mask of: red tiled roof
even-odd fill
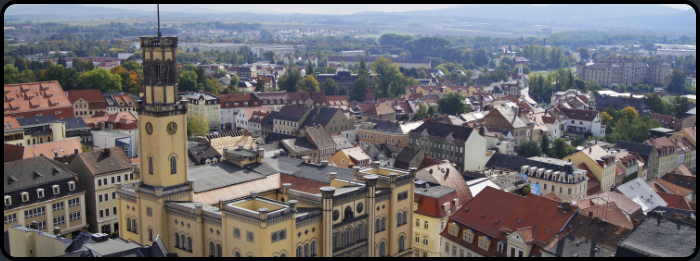
[[[663,179],[658,179],[654,181],[657,182],[662,186],[673,193],[683,196],[686,196],[693,193],[693,191],[689,189],[676,185]]]
[[[593,121],[598,114],[598,112],[596,111],[587,110],[571,109],[563,108],[559,108],[559,109],[567,118],[572,120],[589,121]]]
[[[500,233],[499,230],[503,224],[513,216],[518,208],[525,200],[525,198],[511,193],[505,192],[491,187],[487,187],[475,197],[456,212],[450,219],[480,232],[484,233],[492,238],[498,238]],[[499,219],[499,223],[494,222]]]
[[[430,175],[436,182],[442,186],[449,187],[455,189],[460,203],[462,205],[469,201],[473,198],[470,189],[466,184],[466,182],[458,170],[453,167],[449,162],[426,167],[418,171],[417,177],[431,181],[429,177],[422,175]]]
[[[680,195],[662,192],[657,192],[658,195],[668,204],[667,207],[673,208],[693,211],[693,207],[691,207],[690,203],[692,202],[685,197]]]
[[[681,129],[682,125],[682,120],[677,119],[671,116],[654,113],[651,117],[652,119],[656,119],[662,126],[666,126],[670,127],[676,131]]]
[[[619,208],[615,202],[609,202],[603,204],[595,205],[582,209],[583,215],[587,215],[591,214],[595,217],[598,217],[607,222],[627,229],[633,229],[633,224],[631,220],[625,214],[623,210]]]
[[[599,203],[610,202],[615,202],[617,207],[631,217],[629,218],[636,220],[641,219],[644,215],[640,205],[636,203],[627,197],[623,194],[615,191],[594,195],[589,195],[585,197],[580,199],[575,199],[571,201],[574,202],[581,208],[587,208],[596,204],[590,200],[594,200]]]
[[[20,129],[21,126],[20,125],[15,117],[9,116],[4,116],[4,130],[6,131],[11,130],[15,130]]]
[[[313,194],[320,194],[320,188],[329,185],[328,183],[321,182],[285,174],[280,174],[280,178],[281,184],[287,183],[291,183],[291,189]]]
[[[82,151],[82,145],[79,138],[73,137],[60,141],[56,141],[26,146],[21,146],[8,144],[4,144],[4,161],[6,162],[24,159],[38,156],[41,154],[52,160],[55,156],[65,156],[74,154],[74,150],[77,149],[80,154]]]
[[[4,99],[4,107],[10,110],[5,110],[5,115],[14,114],[25,112],[36,111],[61,108],[65,107],[72,108],[72,104],[66,96],[58,81],[45,81],[41,82],[36,82],[4,85],[5,96]]]
[[[681,167],[676,168],[673,172],[677,174],[679,174],[685,176],[693,176],[689,169],[684,165],[679,166]]]
[[[68,98],[70,101],[72,103],[81,98],[89,102],[100,102],[104,103],[105,101],[104,97],[100,91],[101,90],[70,90],[72,91],[67,91]]]
[[[530,194],[525,199],[519,206],[507,222],[504,222],[500,230],[508,234],[519,228],[532,227],[536,230],[533,240],[538,244],[544,245],[552,239],[573,215],[577,208],[576,206],[572,206],[568,212],[558,207],[561,203],[538,195]]]
[[[422,196],[418,194],[414,194],[414,202],[418,204],[418,208],[413,212],[415,213],[427,216],[439,218],[443,217],[452,213],[453,212],[445,212],[442,206],[446,203],[452,203],[452,199],[456,198],[457,196],[456,192],[452,192],[447,194],[446,194],[438,199],[426,196]],[[456,209],[452,211],[457,211]],[[418,190],[418,188],[415,189]]]

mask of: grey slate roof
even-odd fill
[[[317,127],[308,127],[304,129],[306,133],[307,138],[319,148],[325,148],[331,146],[336,146],[335,142],[330,135],[330,134],[322,125]]]
[[[303,153],[305,152],[317,150],[316,146],[307,141],[305,138],[294,138],[292,139],[286,139],[281,141],[281,145],[282,143],[286,149],[291,153]]]
[[[641,205],[645,214],[655,208],[659,206],[667,206],[667,203],[648,185],[640,178],[635,179],[630,181],[617,187],[616,190],[632,200],[636,203]]]
[[[617,148],[623,149],[640,154],[645,160],[647,162],[649,162],[648,158],[655,149],[655,147],[651,145],[644,144],[624,141],[619,141],[616,145]]]
[[[293,139],[297,138],[296,136],[285,134],[270,132],[265,138],[265,144],[269,144],[275,142],[281,142],[282,140],[289,139]],[[269,116],[268,119],[270,118]]]
[[[11,206],[4,205],[4,211],[29,205],[85,192],[76,179],[76,174],[70,171],[61,165],[43,156],[36,157],[10,162],[4,164],[4,195],[13,197]],[[28,192],[29,201],[22,202],[20,193],[24,191]],[[59,194],[53,195],[52,185],[60,185]],[[40,189],[44,189],[44,198],[39,198],[35,190]],[[75,181],[75,190],[69,191],[68,181]]]
[[[559,234],[560,237],[554,238],[551,246],[548,246],[542,250],[558,257],[610,257],[614,256],[617,248],[617,245],[630,231],[612,224],[602,221],[596,225],[593,218],[580,214],[576,214],[569,222],[569,223],[564,229],[565,236],[561,237],[562,233]]]
[[[205,164],[207,159],[219,159],[223,156],[217,152],[215,148],[210,145],[203,145],[205,146],[200,146],[188,149],[188,153],[191,160],[197,165]]]
[[[496,153],[488,161],[484,167],[489,168],[505,169],[513,171],[520,172],[522,166],[527,165],[531,167],[550,169],[554,171],[560,171],[565,172],[569,174],[573,173],[576,169],[573,164],[569,165],[570,164],[561,165],[554,163],[547,162],[540,158],[534,157],[529,159],[523,157]]]
[[[404,134],[401,127],[402,126],[397,123],[392,123],[388,121],[383,121],[372,119],[365,121],[367,122],[376,124],[372,130],[374,131],[378,131],[388,133],[400,134]]]
[[[409,133],[416,135],[419,135],[424,129],[428,129],[428,134],[432,137],[446,138],[451,132],[453,139],[466,141],[469,137],[474,129],[469,127],[457,126],[450,124],[443,123],[432,121],[427,121]]]
[[[69,168],[75,170],[74,164],[81,163],[85,165],[92,175],[96,175],[118,171],[128,171],[132,169],[131,162],[126,153],[119,147],[114,147],[105,149],[109,151],[109,156],[107,156],[105,150],[99,150],[88,152],[79,153],[75,159],[69,164]]]
[[[443,186],[431,186],[427,189],[424,184],[420,184],[420,186],[417,182],[415,185],[414,194],[425,196],[438,199],[448,194],[457,191],[454,189],[449,187]]]
[[[225,161],[211,164],[193,167],[190,167],[189,172],[190,178],[196,180],[195,185],[195,193],[203,192],[229,186],[250,181],[264,178],[264,175],[251,169],[241,167],[232,163]],[[256,163],[248,165],[260,165]]]
[[[27,117],[17,119],[17,122],[23,127],[32,125],[45,124],[56,121],[57,119],[58,118],[54,115],[45,115],[47,116]]]
[[[300,127],[302,128],[306,127],[319,125],[326,126],[329,124],[332,119],[340,109],[336,108],[320,107],[314,107],[309,113],[309,114]]]
[[[89,128],[81,117],[73,117],[75,118],[70,118],[58,119],[58,121],[64,122],[66,131],[67,131],[84,128],[88,129]]]
[[[617,250],[616,257],[690,257],[696,250],[696,225],[689,224],[678,220],[670,219],[654,212],[650,212],[619,244]]]
[[[411,167],[410,163],[413,159],[418,158],[415,163],[419,165],[422,162],[425,155],[423,151],[421,150],[416,151],[413,147],[407,146],[400,151],[395,160],[394,164],[394,168],[398,168],[407,170]]]
[[[311,108],[307,107],[303,107],[294,105],[289,105],[282,107],[279,112],[274,118],[275,119],[279,120],[294,121],[298,122],[301,121],[304,116]],[[267,117],[270,118],[270,116]]]
[[[298,177],[321,182],[330,183],[329,172],[337,172],[337,178],[354,180],[353,171],[352,169],[342,168],[331,166],[322,166],[311,164],[302,163],[302,160],[286,157],[274,157],[272,158],[266,158],[266,163],[270,164],[271,167],[282,173]]]

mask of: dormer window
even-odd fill
[[[75,183],[74,181],[70,181],[69,183],[68,181],[69,191],[71,191],[75,190]]]
[[[5,206],[11,206],[12,203],[11,196],[4,196],[4,202]]]
[[[445,212],[449,212],[450,210],[450,204],[451,203],[447,202],[443,204],[443,207]]]
[[[40,198],[44,198],[44,189],[37,189],[37,197]]]
[[[53,193],[54,195],[58,195],[60,192],[60,187],[59,185],[56,185],[52,186]]]
[[[27,192],[21,192],[21,194],[22,202],[26,202],[29,201],[29,197]]]

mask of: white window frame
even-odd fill
[[[4,200],[5,206],[11,206],[12,204],[12,200],[11,196],[4,196]]]
[[[58,185],[53,185],[52,187],[53,193],[54,195],[58,195],[60,192],[60,186]]]
[[[75,190],[75,182],[73,181],[69,181],[71,182],[68,182],[69,187],[69,191],[71,191]]]
[[[26,202],[30,200],[29,199],[28,192],[21,192],[21,194],[22,202]]]

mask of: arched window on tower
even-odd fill
[[[404,251],[405,247],[404,249],[405,243],[404,245],[405,241],[405,237],[404,236],[400,236],[399,239],[399,252],[400,252]]]
[[[127,231],[132,231],[131,222],[131,218],[127,217],[127,222],[126,220],[127,226]]]
[[[176,174],[177,172],[177,160],[175,156],[172,156],[170,159],[171,170],[171,174]]]
[[[180,237],[178,233],[175,233],[175,247],[178,248],[180,247]]]
[[[149,156],[148,159],[148,168],[149,174],[153,174],[154,170],[153,172],[153,157]]]
[[[136,219],[133,219],[132,222],[132,230],[134,233],[138,233],[137,230],[138,232],[137,227],[137,223]]]
[[[385,255],[385,242],[381,242],[379,248],[379,257],[384,257]]]

